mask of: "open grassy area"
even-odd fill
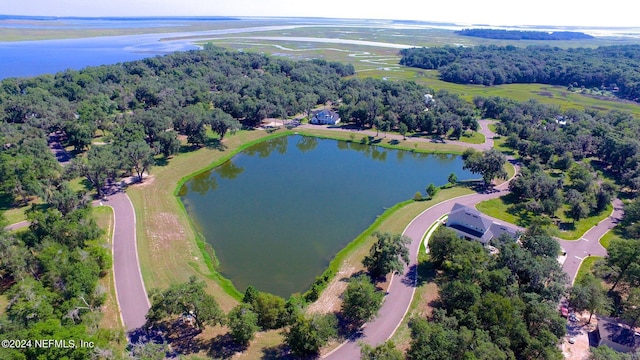
[[[384,139],[382,134],[377,139],[381,140],[374,145],[387,148],[411,151],[418,151],[432,153],[462,154],[465,148],[461,146],[450,144],[440,144],[422,141],[413,141],[408,136],[407,140],[401,140],[396,143],[393,139]],[[363,138],[369,137],[356,131],[352,132],[344,132],[321,129],[300,129],[295,132],[304,135],[313,136],[321,138],[327,138],[346,141],[361,142]]]
[[[594,263],[598,260],[603,258],[604,257],[596,256],[589,256],[585,258],[584,258],[579,269],[575,279],[575,282],[579,282],[586,274],[591,273]]]
[[[612,240],[623,240],[623,238],[617,232],[615,228],[614,228],[603,235],[599,242],[607,250]]]
[[[480,211],[488,215],[518,226],[527,227],[532,219],[537,215],[516,204],[517,200],[510,195],[506,195],[499,198],[489,200],[476,204],[476,208]],[[564,213],[567,209],[564,207],[556,212],[557,220],[550,228],[553,235],[569,240],[575,240],[579,238],[588,230],[610,214],[612,209],[610,204],[604,210],[599,213],[580,220],[576,223],[566,217]]]
[[[483,144],[486,140],[484,135],[478,132],[472,131],[467,131],[463,133],[463,134],[459,139],[459,141],[466,143],[475,144]]]

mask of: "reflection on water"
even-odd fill
[[[423,191],[428,183],[445,184],[450,173],[455,172],[460,180],[475,178],[471,173],[463,171],[460,157],[448,155],[431,155],[386,149],[357,143],[290,135],[266,141],[249,148],[221,166],[194,178],[185,184],[180,195],[198,228],[215,250],[220,263],[220,271],[242,292],[249,285],[286,297],[295,292],[303,292],[324,269],[337,252],[371,224],[385,209],[413,197],[416,191]]]

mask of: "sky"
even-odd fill
[[[437,22],[452,22],[460,24],[517,25],[543,25],[601,27],[640,27],[640,18],[634,4],[635,0],[608,0],[604,1],[584,0],[532,0],[528,1],[508,0],[323,0],[316,1],[310,0],[0,0],[0,14],[13,15],[84,16],[94,17],[107,16],[292,16],[373,19],[419,20]]]

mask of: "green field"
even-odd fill
[[[575,279],[575,282],[579,282],[585,275],[591,273],[594,263],[598,260],[602,259],[602,257],[596,256],[589,256],[585,258],[584,258],[579,269]]]
[[[623,240],[623,238],[617,232],[617,228],[614,228],[603,235],[599,242],[607,250],[612,240]]]

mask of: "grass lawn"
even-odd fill
[[[483,144],[485,141],[485,136],[482,134],[478,132],[474,131],[465,131],[461,137],[458,140],[465,143],[476,144]]]
[[[476,208],[480,211],[488,215],[504,221],[524,227],[528,226],[530,222],[537,215],[521,207],[515,205],[516,201],[511,195],[506,195],[499,198],[489,200],[476,204]],[[610,214],[612,209],[610,204],[601,213],[582,219],[574,224],[573,221],[567,218],[563,212],[567,209],[563,208],[556,212],[558,223],[551,226],[552,234],[563,239],[571,240],[575,240],[579,238],[588,230]]]
[[[99,324],[100,329],[105,329],[110,330],[112,334],[111,339],[111,345],[124,354],[126,345],[125,330],[121,320],[115,289],[115,285],[113,275],[113,271],[109,271],[107,275],[103,277],[99,280],[99,286],[105,290],[106,298],[103,306],[101,307],[102,317]],[[113,209],[108,206],[99,206],[92,209],[98,226],[105,231],[101,241],[108,244],[110,249],[112,248],[114,218]]]
[[[600,240],[600,244],[607,250],[612,240],[623,240],[623,238],[617,233],[615,228],[611,230],[604,234]]]
[[[400,140],[396,142],[392,139],[384,139],[382,132],[380,136],[375,139],[380,139],[380,141],[374,145],[395,149],[400,149],[410,151],[420,151],[430,153],[438,153],[461,154],[465,148],[457,145],[447,144],[440,144],[422,141],[412,141],[410,137],[405,140]],[[303,135],[307,135],[322,138],[329,138],[339,140],[358,142],[367,137],[367,135],[356,132],[347,132],[319,129],[298,129],[296,132]]]
[[[575,279],[575,282],[579,282],[586,274],[591,273],[593,265],[596,261],[603,258],[604,257],[594,256],[587,256],[589,257],[584,258],[579,269]]]

